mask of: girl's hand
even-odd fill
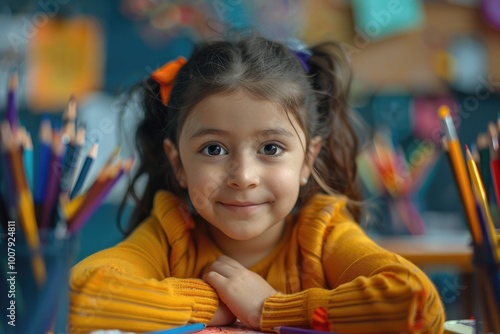
[[[217,260],[207,267],[203,276],[203,280],[212,286],[217,292],[222,301],[226,304],[230,311],[243,323],[247,326],[254,329],[260,329],[260,321],[263,304],[268,297],[276,293],[276,292],[262,277],[246,268],[232,258],[225,256],[221,256]]]

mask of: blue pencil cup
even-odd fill
[[[0,299],[2,318],[0,332],[8,334],[12,333],[43,334],[50,332],[55,334],[66,333],[68,298],[68,280],[69,272],[78,249],[78,240],[76,236],[57,237],[53,232],[40,234],[40,246],[38,250],[31,249],[22,235],[22,231],[16,226],[17,233],[4,234],[0,235],[0,263],[1,267],[0,280],[0,291],[5,292]],[[45,275],[40,275],[41,271]]]

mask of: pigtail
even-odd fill
[[[130,234],[143,220],[149,216],[153,206],[154,195],[158,190],[167,189],[176,194],[181,192],[179,185],[167,176],[173,174],[171,166],[164,152],[163,145],[164,138],[167,138],[171,126],[168,115],[172,112],[161,102],[159,84],[150,78],[132,89],[130,95],[141,94],[142,108],[144,115],[138,125],[135,135],[135,145],[138,156],[139,165],[132,177],[119,207],[118,224],[120,230],[126,235]],[[129,219],[128,225],[124,228],[121,225],[121,220],[129,197],[134,203],[134,208]],[[145,181],[145,186],[140,196],[137,192],[138,185],[141,181]]]
[[[351,79],[351,72],[349,64],[340,46],[334,43],[324,43],[313,48],[309,62],[311,79],[316,96],[317,108],[317,115],[316,128],[312,132],[322,137],[323,142],[322,148],[315,163],[313,175],[316,181],[310,188],[309,192],[317,192],[326,186],[338,194],[344,195],[349,199],[348,206],[355,219],[359,219],[361,213],[359,203],[362,197],[358,181],[356,158],[358,154],[358,139],[355,131],[351,123],[351,113],[347,101]]]

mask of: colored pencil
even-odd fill
[[[50,119],[44,118],[41,122],[40,126],[39,135],[38,165],[36,170],[37,170],[35,181],[34,199],[36,204],[41,205],[44,201],[46,196],[46,192],[49,169],[51,156],[51,151],[53,131]]]
[[[25,131],[23,133],[23,152],[24,166],[29,187],[33,192],[34,186],[34,178],[33,173],[34,175],[33,167],[34,169],[33,152],[33,144],[30,133]]]
[[[105,171],[103,179],[99,180],[99,185],[90,189],[79,209],[76,212],[70,219],[68,223],[70,232],[75,233],[81,229],[84,222],[85,223],[103,201],[110,191],[122,176],[130,171],[134,161],[132,157],[123,162],[118,162],[111,166]]]
[[[456,181],[462,201],[473,240],[476,245],[480,245],[482,242],[482,236],[475,206],[475,202],[470,182],[467,173],[461,147],[450,113],[448,106],[441,106],[438,112],[442,128],[445,133],[445,137],[447,141],[447,148],[452,168],[455,172]]]
[[[62,139],[66,147],[61,172],[60,191],[63,193],[69,193],[80,150],[79,142],[77,144],[76,133],[76,101],[72,95],[68,103],[67,111],[64,113],[63,120]]]
[[[16,91],[18,87],[18,77],[17,72],[13,71],[10,76],[9,80],[8,89],[7,105],[6,118],[9,123],[12,132],[15,133],[17,130],[18,124],[18,120],[16,100]]]
[[[75,165],[73,171],[69,180],[69,188],[68,195],[69,197],[69,193],[74,186],[77,176],[77,171],[79,168],[84,159],[83,155],[82,150],[86,142],[86,130],[84,126],[79,126],[76,133],[75,143],[76,147]]]
[[[284,326],[273,327],[273,331],[279,334],[335,334],[335,332],[325,331],[310,329],[294,327]]]
[[[146,334],[188,334],[198,332],[202,330],[206,327],[206,325],[202,323],[192,323],[194,324],[183,325],[185,326],[176,327],[164,330],[149,332]]]
[[[103,166],[98,173],[97,177],[89,188],[83,195],[77,196],[66,205],[63,209],[64,214],[67,221],[71,220],[80,208],[82,205],[83,207],[86,200],[87,202],[101,190],[104,186],[105,181],[109,174],[109,170],[113,162],[117,156],[121,148],[116,147],[112,152]]]
[[[65,147],[61,139],[61,131],[56,131],[53,135],[52,148],[51,161],[49,166],[46,192],[46,196],[42,206],[40,228],[43,229],[47,229],[53,227],[56,210],[60,188],[60,182],[62,158],[64,154]]]
[[[10,219],[15,219],[16,215],[15,211],[17,210],[15,200],[17,197],[16,189],[14,183],[13,177],[13,173],[11,169],[11,164],[9,155],[6,151],[2,143],[2,149],[1,153],[2,161],[0,162],[2,170],[3,179],[5,183],[4,185],[6,193],[6,203],[5,203],[7,210]]]
[[[478,160],[480,161],[479,165],[481,177],[486,188],[486,194],[489,199],[490,194],[489,191],[491,182],[490,161],[490,153],[488,135],[483,133],[478,135],[476,143],[480,159]]]
[[[83,194],[79,200],[71,201],[68,206],[66,212],[67,213],[66,218],[70,226],[76,224],[75,221],[78,220],[78,217],[85,213],[86,208],[91,204],[104,189],[107,182],[114,176],[118,174],[121,162],[116,162],[114,163],[106,164],[99,173],[97,177],[87,191]],[[77,207],[72,203],[77,203]]]
[[[43,258],[39,252],[40,242],[38,232],[38,228],[35,215],[35,210],[32,195],[24,172],[21,148],[18,131],[15,135],[12,131],[9,124],[4,122],[0,127],[2,148],[6,150],[10,160],[10,170],[12,174],[16,191],[17,199],[16,203],[18,209],[19,219],[27,241],[30,248],[34,253],[32,264],[37,282],[40,286],[45,281],[46,275],[46,270]]]
[[[500,207],[500,166],[499,151],[500,147],[498,137],[498,131],[496,127],[490,123],[488,126],[488,130],[490,142],[490,168],[492,179],[493,187],[495,195],[497,206]]]
[[[85,159],[74,186],[70,194],[70,199],[73,199],[80,191],[86,179],[88,173],[92,165],[96,158],[98,151],[98,147],[100,146],[96,143],[91,146],[91,147]]]
[[[486,246],[491,257],[494,262],[498,262],[496,251],[496,237],[494,224],[489,208],[486,192],[477,167],[475,162],[469,149],[466,146],[467,164],[470,177],[472,182],[473,190],[480,213],[482,219],[479,219],[483,236],[483,242]]]

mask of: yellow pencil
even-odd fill
[[[476,197],[485,220],[487,235],[483,236],[488,239],[491,246],[494,260],[498,262],[496,251],[496,234],[494,225],[489,208],[486,192],[475,161],[474,160],[472,154],[468,148],[466,148],[467,164],[472,183],[474,193]]]
[[[1,128],[1,132],[2,142],[10,158],[13,175],[14,180],[18,194],[18,206],[20,221],[21,225],[26,236],[27,242],[30,248],[33,252],[33,268],[38,285],[45,283],[46,273],[45,264],[39,250],[40,244],[38,232],[38,228],[35,216],[35,210],[32,196],[23,167],[23,163],[20,142],[14,133],[11,132],[10,126],[6,123],[2,123]]]
[[[476,209],[475,202],[470,182],[468,177],[462,152],[460,144],[450,113],[448,106],[441,106],[438,111],[442,127],[446,137],[447,143],[447,147],[452,169],[454,170],[457,184],[462,200],[473,240],[476,245],[482,245],[482,235]]]

